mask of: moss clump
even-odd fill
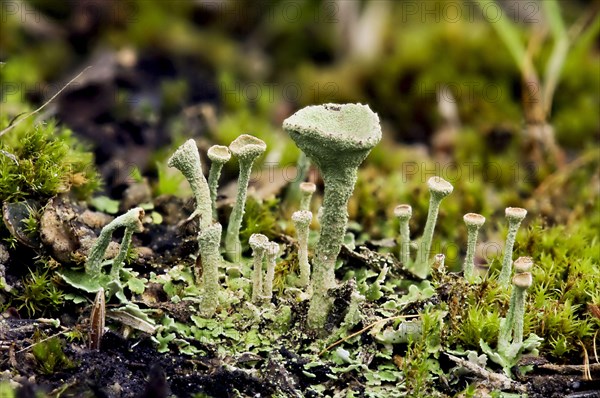
[[[92,153],[86,151],[85,147],[74,137],[69,129],[59,126],[54,122],[33,124],[27,120],[18,127],[4,135],[0,144],[0,193],[0,201],[5,202],[14,202],[28,198],[45,199],[53,196],[59,193],[71,190],[80,198],[88,197],[99,187],[100,181],[94,165]],[[0,129],[7,127],[9,121],[4,117],[0,122]]]
[[[55,284],[52,278],[48,265],[44,262],[39,270],[31,270],[29,275],[23,279],[23,288],[18,291],[15,290],[15,295],[11,301],[11,305],[16,307],[20,311],[25,308],[29,317],[39,316],[43,316],[56,311],[64,303],[64,294]]]
[[[50,375],[61,370],[73,368],[74,366],[73,362],[67,357],[63,351],[63,342],[57,337],[47,338],[43,333],[36,331],[34,335],[35,344],[33,347],[32,352],[36,361],[38,368],[42,373]]]

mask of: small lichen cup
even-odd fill
[[[316,190],[316,185],[311,182],[302,182],[299,187],[301,194],[300,210],[310,210],[310,206],[311,200],[313,195]]]
[[[407,204],[402,204],[394,207],[394,215],[399,219],[400,227],[400,245],[399,258],[401,262],[404,267],[408,267],[410,260],[410,231],[409,222],[412,215],[412,207]]]
[[[348,201],[354,189],[357,177],[357,169],[372,149],[381,139],[381,129],[378,116],[367,105],[357,104],[326,104],[317,106],[308,106],[298,111],[284,121],[283,127],[301,150],[314,162],[321,172],[325,185],[320,237],[315,249],[311,286],[313,291],[308,316],[308,325],[313,329],[321,329],[331,309],[332,301],[327,292],[336,285],[334,272],[335,262],[340,251],[348,220],[347,207]]]
[[[512,261],[513,249],[516,238],[517,232],[522,221],[527,216],[527,210],[521,208],[509,207],[505,209],[505,216],[509,223],[509,227],[505,245],[501,271],[498,278],[498,283],[504,286],[508,286],[509,284],[512,271]]]
[[[427,183],[430,194],[430,198],[428,214],[423,234],[419,246],[416,264],[414,271],[417,276],[424,278],[428,275],[430,270],[429,257],[435,227],[437,220],[440,204],[444,198],[453,192],[453,187],[451,183],[438,176],[430,177]]]
[[[262,271],[264,258],[269,246],[269,240],[264,234],[252,234],[249,239],[249,244],[253,252],[253,263],[252,286],[252,302],[258,302],[262,298],[263,290],[263,282]]]
[[[217,219],[216,203],[218,183],[221,173],[224,164],[230,160],[231,154],[228,147],[220,145],[213,145],[208,149],[207,154],[208,157],[211,161],[211,166],[209,172],[208,184],[210,191],[212,212],[213,214],[213,219]]]
[[[299,287],[307,287],[310,281],[310,265],[308,259],[308,241],[310,224],[313,216],[311,212],[307,210],[300,210],[293,213],[292,220],[295,226],[298,242],[299,249],[298,252],[298,256],[300,275],[298,283]]]
[[[243,216],[247,194],[247,190],[253,163],[257,158],[265,152],[266,148],[265,142],[256,137],[247,134],[243,134],[238,137],[230,144],[229,149],[233,155],[238,158],[239,166],[239,173],[237,195],[235,203],[231,213],[225,239],[225,243],[226,255],[229,260],[235,261],[239,258],[241,251],[241,246],[239,237],[239,233]]]
[[[468,213],[464,215],[463,219],[467,227],[467,250],[463,267],[464,277],[468,282],[473,282],[474,278],[474,260],[478,231],[485,222],[485,217],[476,213]]]

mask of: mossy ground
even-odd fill
[[[2,26],[2,80],[22,89],[3,91],[0,131],[48,97],[46,82],[61,81],[82,63],[92,62],[90,49],[97,40],[109,46],[119,62],[133,54],[139,61],[132,68],[120,63],[106,80],[78,85],[56,100],[56,118],[37,113],[0,138],[0,197],[4,204],[32,201],[36,204],[18,224],[19,238],[2,224],[0,265],[6,265],[6,280],[0,279],[0,301],[5,319],[0,327],[1,377],[23,383],[29,376],[42,392],[75,396],[137,396],[149,385],[146,380],[170,380],[171,392],[184,396],[289,396],[382,397],[483,396],[487,385],[466,374],[445,353],[471,358],[481,354],[480,339],[495,348],[501,318],[506,316],[510,293],[496,284],[506,227],[504,207],[521,206],[530,211],[517,236],[514,256],[532,256],[534,281],[526,300],[525,336],[532,332],[543,338],[538,357],[525,357],[512,375],[531,397],[561,396],[569,391],[597,389],[598,370],[590,381],[576,372],[579,387],[540,368],[546,362],[557,365],[595,364],[600,339],[599,162],[597,155],[600,121],[596,108],[600,86],[594,37],[598,24],[579,41],[565,64],[551,119],[560,145],[567,150],[567,166],[531,162],[521,123],[520,75],[492,28],[483,21],[429,24],[405,16],[400,7],[390,10],[390,21],[404,20],[402,35],[388,21],[383,31],[385,62],[355,62],[338,53],[341,43],[332,32],[335,26],[314,22],[320,6],[308,1],[300,21],[290,23],[282,12],[285,3],[274,2],[264,15],[251,6],[246,19],[257,23],[240,25],[236,14],[186,5],[171,10],[164,2],[133,1],[122,9],[89,14],[100,24],[76,29],[77,12],[58,2],[31,2],[45,17],[71,21],[68,38],[52,34],[40,42],[14,17]],[[290,216],[299,203],[286,191],[299,151],[280,131],[281,118],[306,104],[329,102],[368,102],[384,122],[384,139],[363,164],[349,208],[351,234],[335,272],[340,283],[333,316],[328,320],[327,338],[317,338],[305,327],[307,306],[293,286],[298,269],[297,248]],[[240,234],[244,246],[252,233],[263,233],[283,247],[277,266],[273,301],[249,306],[250,280],[249,249],[238,268],[223,268],[221,304],[214,319],[200,318],[192,269],[197,248],[195,222],[183,223],[193,206],[168,194],[190,198],[186,182],[163,165],[174,148],[190,136],[196,137],[203,154],[210,144],[229,144],[237,135],[249,132],[266,141],[269,152],[259,161]],[[64,263],[53,260],[49,246],[39,243],[39,219],[49,199],[57,195],[83,201],[105,184],[102,192],[123,204],[125,188],[146,178],[154,195],[144,198],[146,232],[133,237],[135,249],[122,276],[124,296],[141,309],[156,330],[151,339],[114,313],[100,353],[85,349],[90,303],[93,296],[67,286],[57,273],[81,269],[81,257]],[[400,202],[412,205],[412,238],[421,236],[429,201],[425,181],[436,173],[454,183],[454,193],[443,202],[434,237],[434,250],[446,254],[446,271],[435,270],[429,282],[416,279],[396,261],[398,225],[392,210]],[[488,220],[480,232],[477,260],[482,272],[482,283],[468,285],[458,273],[467,247],[463,213],[480,212]],[[451,82],[461,124],[449,135],[441,134],[445,123],[437,114],[436,88]],[[233,161],[225,166],[219,218],[226,226],[233,191],[225,186],[238,175]],[[365,301],[354,301],[347,280],[354,280]],[[318,219],[314,217],[310,239],[311,251],[318,236]],[[563,4],[566,19],[575,19],[576,5]],[[534,62],[542,69],[549,52],[545,48]],[[107,210],[98,199],[80,207]],[[293,101],[283,88],[301,87]],[[322,198],[317,193],[311,206],[315,214]],[[43,321],[38,318],[60,318],[61,326]],[[0,394],[10,395],[8,383],[1,382]],[[318,175],[312,171],[308,175],[323,190]],[[501,373],[501,368],[487,360],[488,369]],[[262,87],[262,95],[254,96],[253,86]],[[468,91],[474,81],[483,91]],[[490,101],[491,89],[503,95]],[[113,298],[108,307],[117,310],[118,300]],[[20,331],[9,335],[6,324]],[[200,22],[220,20],[207,27]]]

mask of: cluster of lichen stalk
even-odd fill
[[[429,178],[428,183],[430,195],[429,211],[423,236],[418,244],[418,252],[415,263],[411,262],[410,250],[411,246],[409,225],[412,214],[412,207],[407,204],[398,205],[394,210],[394,214],[398,218],[400,227],[399,249],[399,259],[404,266],[411,269],[415,275],[424,278],[430,273],[430,255],[432,239],[441,200],[453,192],[453,186],[447,181],[438,176]],[[502,320],[498,341],[498,351],[506,354],[512,345],[520,345],[523,341],[523,324],[526,290],[532,285],[532,276],[530,272],[533,265],[532,259],[528,257],[519,257],[514,263],[515,274],[512,279],[513,285],[507,317]],[[528,212],[523,208],[507,207],[504,212],[508,223],[508,232],[505,244],[501,270],[498,279],[498,283],[507,289],[513,270],[513,250],[518,228]],[[478,233],[485,222],[485,217],[476,213],[466,213],[463,218],[467,231],[467,249],[463,265],[463,276],[470,283],[477,282],[477,276],[475,272],[475,256]],[[433,263],[437,268],[444,265],[444,254],[436,254]]]
[[[319,218],[321,229],[312,260],[312,268],[308,256],[308,237],[313,215],[310,209],[311,198],[316,189],[315,184],[307,182],[300,184],[301,200],[300,209],[292,214],[298,242],[299,275],[296,286],[305,289],[303,297],[310,298],[308,326],[314,330],[321,330],[330,312],[333,301],[329,291],[337,286],[334,271],[348,222],[347,205],[356,181],[358,167],[382,137],[378,116],[367,106],[359,104],[328,105],[306,107],[284,121],[283,127],[298,146],[320,170],[324,183],[324,196]],[[219,304],[219,269],[224,263],[221,253],[222,226],[217,219],[216,203],[218,183],[223,165],[234,155],[239,161],[239,174],[237,194],[225,235],[224,253],[227,259],[239,263],[241,252],[239,234],[246,200],[248,184],[254,162],[266,149],[265,142],[246,133],[236,139],[228,147],[216,145],[210,148],[207,154],[211,161],[208,182],[203,173],[199,152],[194,140],[189,140],[179,147],[169,160],[167,164],[180,170],[190,184],[196,203],[195,211],[189,218],[199,218],[199,259],[196,263],[195,276],[201,291],[201,313],[205,316],[213,316]],[[428,179],[430,198],[428,214],[422,237],[419,241],[415,262],[411,261],[410,221],[412,214],[412,207],[404,203],[393,210],[400,222],[399,257],[402,264],[420,278],[426,278],[431,271],[430,250],[440,205],[443,199],[452,193],[453,185],[438,176]],[[279,245],[261,234],[253,234],[248,241],[253,253],[252,299],[254,303],[271,299],[276,262],[280,251]],[[505,349],[512,342],[522,342],[524,291],[531,283],[531,261],[520,258],[515,263],[516,274],[513,279],[514,288],[512,293],[509,313],[502,325],[499,340],[499,347]],[[98,275],[103,256],[113,231],[120,226],[126,226],[125,236],[111,273],[117,278],[133,232],[141,231],[142,209],[136,208],[117,218],[103,230],[86,263],[86,270],[93,275]],[[527,211],[519,208],[506,208],[509,225],[502,266],[498,281],[507,287],[512,271],[512,254],[517,231]],[[464,276],[470,283],[476,282],[475,265],[475,254],[478,232],[486,220],[481,214],[469,213],[463,217],[467,228],[467,250],[463,266]],[[445,256],[437,254],[432,263],[442,268]]]
[[[190,185],[196,201],[196,208],[191,217],[199,216],[199,231],[198,235],[199,251],[199,259],[196,263],[195,277],[202,294],[200,311],[205,316],[213,316],[219,304],[219,269],[223,262],[221,251],[222,226],[217,219],[216,203],[218,183],[223,165],[231,158],[231,154],[237,157],[239,164],[239,172],[237,196],[230,216],[225,238],[225,254],[228,259],[238,261],[241,255],[241,247],[239,236],[245,205],[249,180],[254,162],[266,149],[266,144],[261,140],[251,135],[243,134],[234,140],[229,147],[215,145],[210,148],[207,154],[212,163],[210,168],[208,182],[204,176],[198,149],[194,141],[190,139],[177,149],[168,162],[168,166],[177,168],[185,177]],[[271,246],[265,246],[274,265],[279,250]],[[255,290],[253,297],[259,293]],[[270,288],[272,289],[272,276]]]

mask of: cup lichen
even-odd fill
[[[262,271],[264,258],[269,245],[269,240],[264,234],[252,234],[249,239],[249,244],[253,252],[253,263],[252,286],[252,302],[256,303],[256,302],[260,301],[263,291]]]
[[[354,189],[357,177],[357,169],[372,149],[381,140],[381,129],[378,116],[367,105],[357,104],[326,104],[317,106],[308,106],[298,111],[283,122],[283,127],[301,150],[314,162],[321,172],[325,187],[324,192],[322,226],[320,236],[315,251],[311,284],[313,292],[308,315],[308,325],[313,329],[321,329],[331,309],[332,301],[327,292],[336,285],[334,271],[335,263],[340,252],[348,218],[347,207],[349,199]]]
[[[511,345],[520,345],[523,341],[523,328],[526,290],[532,285],[532,274],[529,272],[517,273],[513,278],[513,289],[511,293],[509,308],[506,318],[501,322],[498,340],[498,350],[506,353]]]
[[[190,219],[199,214],[201,228],[206,228],[212,224],[212,210],[210,193],[210,189],[202,171],[201,163],[198,149],[194,140],[189,139],[177,149],[173,155],[169,159],[167,165],[178,169],[184,176],[190,185],[196,201],[196,208]]]
[[[517,232],[522,221],[527,214],[527,210],[521,208],[509,207],[505,209],[505,215],[509,223],[509,227],[505,245],[501,271],[498,278],[498,283],[508,287],[512,271],[512,261],[513,249]]]
[[[300,276],[298,283],[299,287],[307,287],[310,281],[310,265],[308,259],[308,238],[310,225],[313,216],[311,212],[307,210],[300,210],[293,213],[292,220],[295,226],[298,242],[298,257]]]
[[[467,281],[472,282],[474,277],[474,261],[478,232],[481,227],[485,222],[485,217],[476,213],[468,213],[464,215],[463,219],[467,227],[467,250],[463,266],[464,277]]]
[[[217,309],[219,292],[220,288],[219,281],[219,266],[222,259],[219,251],[222,228],[221,223],[214,223],[199,232],[198,239],[202,264],[202,275],[201,284],[203,289],[200,308],[203,315],[209,317],[213,315]]]
[[[302,182],[299,187],[301,192],[300,210],[310,210],[310,206],[311,200],[313,195],[316,190],[316,185],[311,182]]]
[[[451,183],[438,176],[430,177],[427,183],[430,194],[429,208],[425,228],[419,246],[416,265],[414,271],[417,276],[424,278],[429,274],[430,265],[428,261],[431,248],[432,240],[441,201],[453,191],[453,187]]]
[[[213,145],[208,149],[207,154],[208,157],[211,161],[211,166],[209,172],[208,184],[209,186],[213,219],[217,219],[216,202],[218,184],[222,169],[224,164],[230,160],[231,154],[228,147],[220,145]]]
[[[226,256],[231,260],[237,260],[241,252],[241,247],[239,235],[244,211],[247,194],[247,190],[253,162],[261,155],[265,152],[266,148],[265,142],[256,137],[246,134],[242,134],[230,143],[229,149],[233,155],[238,158],[239,166],[239,174],[236,200],[231,213],[225,239],[225,244]]]
[[[280,248],[278,244],[274,242],[270,242],[268,243],[265,255],[267,262],[267,269],[265,278],[265,282],[263,288],[263,298],[269,301],[272,297],[273,289],[273,283],[275,274],[276,262],[278,256],[280,252]]]
[[[403,266],[408,267],[410,260],[410,229],[409,225],[410,219],[412,215],[412,207],[407,204],[402,204],[394,207],[394,215],[399,219],[400,227],[400,245],[399,258]]]
[[[120,227],[125,227],[125,232],[118,255],[115,258],[111,270],[111,276],[118,279],[119,273],[125,259],[131,243],[131,239],[134,232],[141,232],[143,228],[142,220],[145,214],[142,208],[136,207],[122,215],[117,217],[104,227],[92,248],[85,264],[85,272],[95,280],[101,275],[101,267],[104,256],[112,237],[113,232]]]

